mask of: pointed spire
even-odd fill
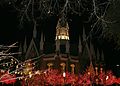
[[[70,47],[68,39],[66,42],[66,53],[69,53],[69,49]]]
[[[23,48],[23,53],[26,53],[27,49],[27,47],[26,36],[25,38]]]
[[[79,53],[83,52],[82,51],[82,47],[81,38],[79,35],[79,46],[78,44]]]
[[[43,32],[41,34],[40,46],[40,50],[43,50],[44,43],[44,39]]]
[[[83,27],[83,41],[87,40],[86,39],[86,35],[84,25]]]
[[[91,41],[90,42],[90,49],[93,61],[94,60],[96,60],[95,57],[95,53],[93,45]]]
[[[43,39],[42,37],[44,43],[46,39],[45,40],[45,36],[43,32],[42,33],[41,35],[43,35]]]
[[[36,23],[36,21],[34,21],[34,25],[33,34],[33,38],[36,38],[37,34]]]
[[[101,56],[101,61],[104,61],[104,55],[103,50]]]
[[[96,59],[98,62],[100,58],[100,54],[98,48],[97,51],[97,55]]]
[[[92,57],[89,46],[88,45],[87,40],[86,42],[86,46],[88,53],[89,59],[91,63],[92,61]]]
[[[25,59],[30,59],[36,57],[40,56],[39,55],[37,47],[33,38],[32,39],[29,46],[25,56],[27,58]]]

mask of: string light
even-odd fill
[[[66,77],[66,74],[67,73],[63,72],[63,77]]]
[[[106,80],[110,79],[109,78],[109,76],[106,76]]]

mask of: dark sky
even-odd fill
[[[32,36],[32,34],[33,26],[29,23],[30,24],[26,23],[23,26],[23,28],[21,28],[19,20],[19,15],[17,11],[11,6],[7,5],[9,6],[1,7],[0,8],[0,44],[8,44],[12,43],[16,41],[19,41],[24,39],[24,35],[26,34],[28,36]],[[56,28],[57,21],[56,17],[51,17],[46,20],[42,21],[43,23],[40,24],[42,25],[38,26],[38,30],[44,30],[44,31],[46,34],[46,41],[49,40],[47,41],[51,41],[49,37],[54,38],[50,36],[53,36],[51,35],[56,33],[54,33],[55,31],[55,26]],[[79,17],[74,17],[71,24],[71,28],[74,28],[73,30],[74,30],[73,32],[72,29],[71,29],[70,34],[72,34],[71,39],[71,40],[75,41],[73,40],[77,40],[75,36],[75,39],[73,38],[74,36],[72,35],[78,35],[78,31],[75,30],[79,30],[77,29],[80,28],[79,24],[77,24],[81,21],[75,21],[80,19],[77,18]],[[54,32],[52,32],[53,30]],[[52,33],[49,33],[50,32]]]
[[[5,43],[5,44],[9,44],[17,40],[18,38],[17,39],[18,35],[16,32],[18,32],[19,28],[18,30],[18,25],[17,14],[14,9],[13,11],[11,7],[0,7],[0,44]]]

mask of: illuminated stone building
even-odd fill
[[[62,63],[63,65],[64,63],[64,71],[68,71],[72,72],[73,69],[75,73],[79,73],[81,71],[85,70],[88,65],[90,65],[90,61],[94,62],[93,63],[93,64],[97,64],[95,63],[100,60],[104,61],[104,56],[102,52],[100,53],[98,49],[95,53],[94,48],[94,47],[91,41],[87,42],[85,41],[86,39],[86,35],[84,27],[82,30],[82,35],[80,34],[79,36],[78,43],[79,44],[75,45],[77,50],[77,54],[75,55],[71,53],[71,49],[73,52],[74,48],[75,47],[71,47],[70,41],[69,30],[69,26],[68,21],[61,17],[58,21],[56,27],[56,28],[55,43],[50,46],[48,45],[46,45],[46,39],[45,39],[47,35],[42,32],[41,31],[40,42],[37,42],[36,39],[36,34],[38,33],[36,27],[36,23],[34,26],[33,32],[33,36],[31,41],[27,49],[26,38],[25,40],[24,47],[23,45],[23,50],[25,54],[25,58],[28,59],[35,59],[36,64],[36,68],[39,69],[46,69],[50,68],[61,69],[63,67]],[[48,53],[46,53],[46,46],[48,46],[47,49],[50,50],[52,51]],[[52,49],[54,49],[53,53],[52,50]],[[50,48],[53,47],[55,48]]]

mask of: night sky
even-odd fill
[[[17,41],[23,41],[25,36],[28,37],[29,41],[31,39],[32,35],[32,33],[33,27],[31,23],[25,23],[22,25],[20,25],[19,16],[19,12],[18,12],[12,7],[8,5],[9,6],[1,7],[0,8],[0,44],[9,44],[13,43]],[[39,33],[39,32],[43,31],[46,35],[46,41],[51,41],[50,37],[51,38],[52,38],[53,41],[55,35],[55,30],[58,18],[55,16],[52,17],[52,16],[46,20],[42,21],[44,23],[39,22],[42,24],[39,26],[38,27],[38,35]],[[70,28],[71,30],[70,31],[71,36],[72,34],[71,38],[72,42],[78,42],[77,38],[74,35],[77,35],[78,38],[78,35],[80,31],[78,32],[79,29],[77,29],[81,27],[79,26],[81,25],[77,24],[81,22],[78,20],[82,20],[80,18],[75,16],[72,20],[71,22],[70,20]],[[72,28],[73,28],[75,29],[71,29]],[[52,35],[53,33],[54,35]],[[50,32],[52,33],[49,33]]]
[[[18,22],[17,17],[17,13],[15,12],[16,11],[11,8],[11,7],[7,6],[9,7],[0,7],[0,44],[4,44],[2,43],[7,44],[13,43],[18,39],[18,35],[17,32],[19,32]]]

